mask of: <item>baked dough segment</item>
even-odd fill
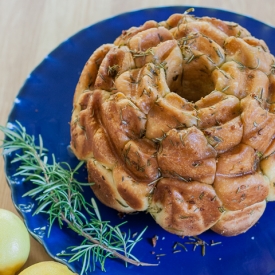
[[[165,75],[164,70],[151,63],[149,63],[140,69],[130,70],[122,74],[116,79],[115,84],[118,91],[122,93],[138,107],[144,114],[148,114],[154,103],[157,99],[162,97],[169,93],[170,91],[165,79]]]
[[[123,207],[128,206],[136,211],[144,211],[148,209],[149,205],[149,197],[153,190],[155,184],[149,184],[148,181],[144,181],[136,180],[126,172],[122,166],[119,165],[114,168],[113,173],[114,183],[120,196],[122,197],[126,204],[119,202]],[[125,210],[121,212],[126,212]]]
[[[232,177],[242,176],[252,174],[257,171],[258,167],[259,158],[256,153],[254,149],[250,146],[241,143],[236,146],[229,151],[223,154],[218,157],[216,174],[217,176]]]
[[[88,174],[88,181],[95,184],[90,185],[92,189],[97,198],[106,205],[119,211],[125,213],[130,213],[136,210],[131,208],[128,204],[122,197],[120,194],[114,181],[113,174],[112,170],[108,169],[91,157],[87,162]]]
[[[100,127],[100,123],[98,118],[100,110],[99,107],[103,101],[107,99],[111,95],[107,92],[104,92],[100,90],[95,90],[91,92],[86,92],[82,94],[79,98],[78,105],[79,107],[83,106],[84,109],[80,108],[75,109],[72,115],[71,126],[71,148],[74,153],[79,159],[86,160],[93,156],[93,139],[95,134]],[[80,99],[84,99],[83,101]]]
[[[153,63],[157,66],[161,67],[165,70],[165,74],[166,82],[172,92],[179,93],[182,88],[183,66],[183,58],[182,53],[178,44],[178,41],[173,39],[174,40],[168,40],[159,44],[158,46],[152,48],[151,53],[144,58],[140,58],[139,61],[142,64],[137,64],[137,60],[136,62],[137,66],[143,65],[147,63]]]
[[[270,51],[264,40],[255,38],[256,37],[250,36],[245,36],[247,37],[243,37],[243,40],[248,44],[255,47],[258,47],[259,51],[262,50],[265,52],[271,53],[270,52]]]
[[[181,179],[186,182],[191,181],[198,181],[203,183],[212,184],[215,178],[216,166],[216,151],[208,143],[202,132],[193,126],[185,130],[180,130],[178,131],[174,129],[170,130],[162,141],[160,147],[157,158],[160,169],[163,176]]]
[[[224,207],[228,210],[240,210],[259,202],[263,201],[267,196],[269,192],[269,180],[258,170],[259,157],[253,148],[247,145],[241,144],[229,151],[221,155],[218,159],[216,175],[214,183],[214,187],[217,194],[223,203]]]
[[[160,22],[159,24],[167,28],[168,29],[172,29],[179,26],[181,24],[186,24],[188,23],[196,20],[194,16],[190,15],[186,12],[184,14],[180,13],[177,13],[173,14],[165,21]]]
[[[158,23],[157,22],[153,20],[148,20],[150,21],[147,21],[142,25],[139,27],[131,27],[131,28],[127,30],[123,30],[121,35],[114,41],[114,45],[119,46],[127,45],[129,41],[130,41],[132,37],[141,32],[152,28],[156,28],[158,25]]]
[[[268,195],[266,199],[268,200],[266,201],[275,201],[275,171],[274,167],[275,163],[275,139],[273,139],[272,142],[268,148],[265,152],[260,162],[260,167],[263,172],[268,178],[270,182],[269,194]]]
[[[98,74],[98,69],[103,59],[113,46],[113,44],[104,44],[95,50],[86,63],[82,71],[78,82],[76,88],[73,101],[74,105],[74,109],[78,108],[77,107],[78,99],[81,94],[86,91],[92,90]]]
[[[208,22],[212,25],[226,34],[226,35],[231,36],[235,36],[240,37],[244,39],[251,36],[250,32],[240,25],[234,22],[220,20],[220,19],[205,16],[198,20]]]
[[[128,47],[123,46],[121,47],[112,47],[106,55],[103,60],[98,69],[98,74],[94,86],[96,89],[100,89],[104,90],[109,91],[116,89],[114,82],[116,76],[124,72],[135,68],[134,60],[130,52]]]
[[[127,142],[133,139],[137,139],[142,137],[144,132],[145,132],[146,118],[142,112],[128,99],[123,94],[119,92],[113,95],[100,106],[100,115],[99,119],[101,122],[109,138],[110,143],[111,147],[117,154],[121,156],[122,151]]]
[[[271,113],[266,109],[264,108],[265,102],[263,99],[257,97],[257,96],[252,95],[248,96],[241,101],[241,106],[243,110],[241,117],[244,126],[244,130],[242,142],[252,147],[256,150],[262,155],[271,143],[275,133],[275,114]]]
[[[196,20],[187,22],[183,19],[177,26],[170,30],[173,35],[174,39],[179,39],[183,37],[187,37],[190,33],[199,33],[210,38],[210,39],[215,41],[215,42],[221,46],[223,46],[224,42],[228,36],[227,34],[226,34],[221,30],[215,27],[215,26],[208,22],[200,20]]]
[[[157,45],[162,42],[173,39],[173,37],[169,31],[165,28],[160,26],[161,27],[156,28],[152,28],[142,31],[138,33],[129,40],[128,45],[130,49],[130,50],[134,51],[134,53],[142,52]]]
[[[240,38],[231,36],[226,39],[224,46],[224,48],[226,55],[226,61],[234,61],[239,64],[240,68],[244,67],[251,69],[259,69],[264,73],[268,75],[270,73],[270,69],[273,62],[273,56],[261,46],[254,46],[249,44],[244,40]]]
[[[232,61],[228,61],[219,68],[215,69],[212,74],[212,79],[215,84],[215,90],[223,92],[229,95],[233,95],[240,99],[244,98],[248,95],[252,94],[262,99],[266,99],[269,91],[269,80],[266,74],[259,70],[253,70],[246,68],[241,68],[237,62]]]
[[[262,215],[265,209],[266,205],[266,201],[264,199],[264,201],[256,203],[250,206],[240,210],[234,211],[229,211],[225,212],[221,218],[211,229],[215,232],[224,236],[235,236],[245,232],[255,224],[259,219]]]
[[[269,94],[267,100],[269,112],[273,113],[274,115],[275,111],[275,60],[272,69],[271,67],[271,72],[269,76],[269,82],[270,80],[269,89]]]
[[[236,117],[240,114],[240,103],[238,98],[230,95],[226,95],[222,93],[217,91],[213,91],[213,92],[209,94],[200,100],[195,103],[197,109],[198,123],[198,127],[203,129],[215,126],[218,126],[223,124],[230,120],[234,119]]]
[[[221,154],[231,149],[236,146],[241,142],[243,134],[243,125],[239,115],[237,117],[221,125],[211,127],[204,130],[203,131],[203,132],[209,143],[216,150],[218,154]]]
[[[88,136],[86,132],[86,124],[89,125],[89,130],[88,130],[92,135],[96,132],[99,127],[99,125],[96,120],[92,117],[91,116],[88,120],[89,115],[88,114],[89,110],[84,109],[86,110],[81,111],[80,113],[74,112],[73,117],[72,117],[70,126],[71,130],[71,148],[74,153],[78,159],[84,160],[89,159],[89,157],[93,156],[93,150],[92,145],[90,141],[93,137]],[[81,116],[81,122],[80,124],[79,120]]]
[[[159,173],[157,160],[156,155],[157,153],[156,144],[148,139],[144,138],[142,139],[134,140],[130,140],[125,146],[122,153],[122,160],[126,168],[134,175],[137,180],[142,181],[146,181],[149,185],[149,183],[155,181],[159,177]]]
[[[100,163],[104,166],[109,169],[113,169],[114,167],[117,163],[117,158],[113,151],[111,149],[108,138],[105,131],[101,126],[95,133],[92,140],[91,141],[93,154],[93,158],[94,158]]]
[[[216,195],[215,191],[211,185],[200,183],[195,181],[187,183],[182,181],[170,178],[164,178],[159,181],[153,193],[148,211],[156,221],[159,224],[166,230],[172,233],[184,236],[196,235],[200,234],[211,227],[219,220],[223,213],[222,203]]]
[[[239,177],[230,177],[216,176],[214,183],[214,187],[216,191],[217,195],[221,200],[226,210],[240,210],[252,205],[265,199],[269,192],[269,180],[264,176],[260,173],[255,173],[251,175],[247,175]]]
[[[176,94],[174,93],[170,93],[163,98],[159,98],[154,104],[150,110],[147,117],[146,133],[146,137],[155,140],[161,139],[167,132],[174,128],[177,129],[183,129],[187,127],[196,126],[198,118],[197,117],[197,113],[194,107],[190,106],[188,102]]]

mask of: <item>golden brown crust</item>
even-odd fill
[[[185,23],[194,21],[194,17],[189,15],[176,13],[177,14],[172,14],[167,20],[163,22],[163,24],[166,28],[170,29],[178,26],[182,23],[184,22]]]
[[[258,69],[268,75],[270,72],[271,65],[273,64],[273,56],[267,51],[266,51],[261,47],[256,47],[247,43],[248,42],[243,39],[231,36],[225,40],[224,48],[226,55],[226,61],[230,61],[232,60],[238,63],[241,67],[245,67],[253,70]]]
[[[192,127],[185,130],[177,131],[173,129],[168,132],[162,141],[161,148],[158,154],[158,163],[162,173],[162,175],[166,177],[179,178],[186,181],[199,181],[205,183],[212,184],[214,180],[216,168],[216,151],[208,144],[206,139],[201,131],[194,127]]]
[[[129,40],[128,44],[130,49],[135,52],[146,51],[146,50],[155,46],[164,41],[173,39],[172,35],[171,34],[166,28],[162,27],[157,27],[159,28],[153,28],[140,32],[131,39]]]
[[[103,126],[109,138],[110,142],[113,146],[119,156],[127,142],[133,139],[137,139],[141,137],[145,130],[146,118],[142,112],[126,98],[123,94],[118,92],[103,103],[102,102],[101,108],[100,119]]]
[[[163,70],[158,68],[152,63],[149,63],[141,69],[137,69],[123,73],[116,79],[115,84],[117,90],[125,95],[129,100],[129,97],[141,111],[146,115],[150,110],[157,99],[161,97],[170,92],[165,80],[165,74]]]
[[[148,182],[137,181],[132,178],[123,168],[122,166],[116,166],[113,171],[113,174],[114,182],[120,195],[125,201],[129,206],[137,211],[143,211],[147,209],[148,209],[149,203],[148,199],[151,192],[154,187],[154,185],[149,185]]]
[[[114,154],[109,145],[108,137],[107,137],[106,133],[102,127],[100,127],[95,133],[93,137],[93,139],[91,143],[92,144],[93,156],[96,160],[102,164],[110,169],[112,169],[117,162],[115,154]]]
[[[157,151],[155,143],[148,139],[144,138],[142,139],[133,141],[133,139],[126,144],[122,153],[123,155],[123,160],[125,167],[134,174],[138,180],[150,182],[156,180],[159,175],[158,165],[156,155]]]
[[[240,177],[228,177],[216,176],[215,180],[214,185],[217,195],[223,203],[225,209],[230,210],[240,210],[263,200],[267,197],[269,190],[269,180],[258,172],[252,175],[248,175]]]
[[[91,186],[92,190],[99,200],[109,207],[117,209],[118,211],[126,213],[135,211],[130,207],[127,203],[122,197],[117,189],[117,186],[115,185],[113,175],[111,170],[107,169],[99,163],[94,159],[89,159],[87,163],[88,170],[89,182],[94,183]]]
[[[233,211],[229,211],[225,212],[223,216],[221,218],[211,229],[217,233],[218,233],[224,236],[235,236],[245,232],[255,224],[262,215],[264,211],[266,206],[266,202],[262,200],[262,202],[257,203],[250,206],[241,210]]]
[[[183,37],[186,37],[192,33],[199,33],[209,38],[214,41],[221,46],[223,45],[227,37],[228,37],[227,34],[220,30],[210,23],[206,21],[200,20],[196,20],[186,23],[183,19],[180,24],[178,24],[176,28],[171,29],[171,33],[173,34],[174,38],[178,40],[179,39]]]
[[[253,148],[247,145],[240,143],[229,151],[223,154],[218,158],[216,175],[219,176],[230,177],[243,176],[248,174],[252,174],[256,171],[258,158]]]
[[[275,201],[275,171],[274,167],[275,161],[275,141],[274,138],[271,144],[266,151],[261,162],[260,163],[260,167],[265,175],[268,177],[270,184],[269,192],[267,197],[267,201]]]
[[[275,63],[272,68],[272,72],[269,76],[269,94],[267,99],[269,110],[269,112],[274,113],[275,113],[275,75],[273,73],[275,73]]]
[[[76,88],[74,96],[74,103],[77,103],[78,99],[78,98],[84,91],[92,89],[96,79],[98,72],[98,70],[99,66],[106,55],[112,47],[112,44],[105,44],[100,47],[94,52],[86,63],[84,67],[77,85]],[[74,109],[78,107],[74,105]]]
[[[182,129],[187,127],[196,126],[197,122],[196,111],[194,108],[195,107],[189,108],[189,104],[177,95],[173,93],[169,93],[168,95],[155,101],[148,114],[147,118],[147,122],[146,137],[150,138],[155,140],[160,138],[171,129]]]
[[[196,182],[192,182],[186,183],[178,180],[170,179],[161,179],[158,183],[153,195],[151,205],[150,203],[149,211],[156,221],[159,224],[168,231],[183,236],[198,235],[211,227],[218,221],[222,214],[223,210],[221,201],[216,196],[216,194],[212,186]]]
[[[166,21],[158,23],[152,20],[139,27],[133,27],[125,31],[111,44],[103,45],[92,54],[83,69],[74,97],[74,109],[71,122],[71,148],[78,158],[87,161],[89,181],[96,183],[91,186],[96,196],[105,204],[121,212],[148,211],[160,225],[170,232],[180,235],[197,235],[210,228],[219,233],[227,236],[239,234],[247,230],[259,219],[265,208],[265,200],[275,200],[275,76],[274,58],[264,41],[251,36],[249,32],[238,24],[208,17],[197,18],[187,13],[171,15]]]
[[[202,17],[201,21],[205,21],[210,23],[218,29],[220,30],[229,36],[236,36],[241,37],[244,39],[251,36],[251,34],[244,28],[238,24],[234,22],[225,21],[219,20],[221,19],[206,17]]]
[[[99,112],[99,107],[102,101],[109,97],[109,93],[104,93],[99,90],[95,90],[91,92],[84,92],[89,94],[87,102],[87,108],[82,110],[78,108],[76,108],[73,113],[71,123],[71,147],[76,156],[80,159],[84,159],[86,160],[93,156],[93,142],[94,136],[97,131],[100,127]],[[82,102],[82,95],[78,98],[80,98],[80,102]]]
[[[126,45],[130,39],[139,33],[146,30],[157,27],[158,25],[157,21],[151,20],[146,22],[141,26],[139,27],[133,27],[128,30],[126,30],[122,31],[122,33],[114,42],[114,44],[118,46],[122,45]]]
[[[223,153],[239,144],[241,142],[243,134],[243,124],[242,124],[240,116],[237,116],[237,117],[231,120],[226,122],[222,125],[214,126],[203,130],[203,132],[208,141],[209,144],[214,147],[218,154],[219,154]]]
[[[270,182],[267,177],[258,172],[257,173],[258,167],[259,157],[253,148],[247,145],[239,144],[231,150],[221,155],[218,159],[216,176],[214,184],[214,187],[219,197],[227,210],[240,210],[263,200],[267,197],[270,189]]]
[[[259,97],[266,98],[269,91],[268,90],[269,81],[266,74],[259,70],[253,70],[246,68],[240,68],[241,65],[234,61],[230,61],[225,63],[219,68],[215,69],[212,74],[212,79],[215,84],[215,90],[223,92],[229,95],[233,95],[240,99],[245,97],[250,94],[252,94]]]
[[[125,71],[132,70],[135,66],[133,58],[130,52],[128,47],[123,46],[121,47],[112,47],[106,55],[99,67],[97,76],[96,80],[94,84],[94,88],[109,91],[115,90],[114,81],[115,77]]]
[[[235,96],[225,95],[220,92],[215,91],[195,103],[198,109],[197,114],[198,112],[198,127],[203,129],[214,126],[221,125],[234,118],[240,114],[240,107],[239,100]]]
[[[266,102],[256,96],[249,96],[241,101],[241,105],[243,110],[241,117],[244,126],[244,130],[242,142],[252,147],[256,150],[263,154],[271,143],[275,133],[275,114],[271,113],[261,105]]]

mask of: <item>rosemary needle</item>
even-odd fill
[[[13,176],[20,176],[25,179],[26,183],[32,183],[34,187],[22,196],[33,196],[39,205],[33,215],[44,213],[48,214],[50,224],[48,234],[49,235],[54,222],[58,222],[60,229],[65,224],[72,230],[78,233],[84,240],[79,246],[71,247],[71,252],[66,254],[61,252],[58,256],[71,256],[69,263],[80,259],[82,263],[81,275],[90,270],[92,265],[95,270],[95,265],[98,261],[102,270],[105,270],[105,260],[108,258],[118,258],[122,260],[126,263],[130,263],[137,266],[153,266],[158,264],[151,264],[140,262],[131,252],[137,242],[141,240],[146,228],[138,235],[136,235],[134,240],[128,235],[122,232],[120,228],[125,222],[115,226],[110,225],[110,221],[103,221],[98,208],[94,199],[89,204],[85,199],[82,193],[82,186],[91,184],[78,182],[75,175],[83,164],[81,161],[74,170],[67,162],[57,163],[53,154],[52,157],[52,164],[48,163],[47,151],[43,146],[43,141],[41,135],[39,138],[39,145],[35,145],[35,138],[27,134],[25,128],[18,122],[11,130],[7,127],[0,126],[0,131],[4,132],[5,138],[0,148],[3,148],[3,155],[7,155],[12,153],[13,158],[12,163],[19,163],[19,167],[17,173]]]

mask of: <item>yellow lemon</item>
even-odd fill
[[[29,255],[30,249],[30,239],[29,234],[24,224],[20,218],[13,213],[9,211],[4,209],[0,209],[0,275],[13,275],[23,266],[27,259]]]
[[[68,268],[68,267],[62,264],[52,261],[44,261],[46,262],[41,262],[33,265],[29,267],[22,271],[19,275],[64,275],[75,275],[76,273],[71,272]]]

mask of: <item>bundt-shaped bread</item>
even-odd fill
[[[207,17],[197,18],[187,13],[181,14],[174,14],[163,22],[148,21],[139,27],[133,27],[121,34],[113,44],[102,45],[90,57],[83,70],[76,88],[71,126],[71,146],[77,158],[87,161],[89,181],[96,183],[91,186],[98,199],[108,206],[125,213],[136,211],[148,211],[160,226],[170,232],[180,235],[197,235],[209,229],[226,236],[236,235],[246,231],[259,219],[265,209],[266,201],[275,200],[275,67],[274,58],[264,41],[252,37],[249,32],[238,24]]]

